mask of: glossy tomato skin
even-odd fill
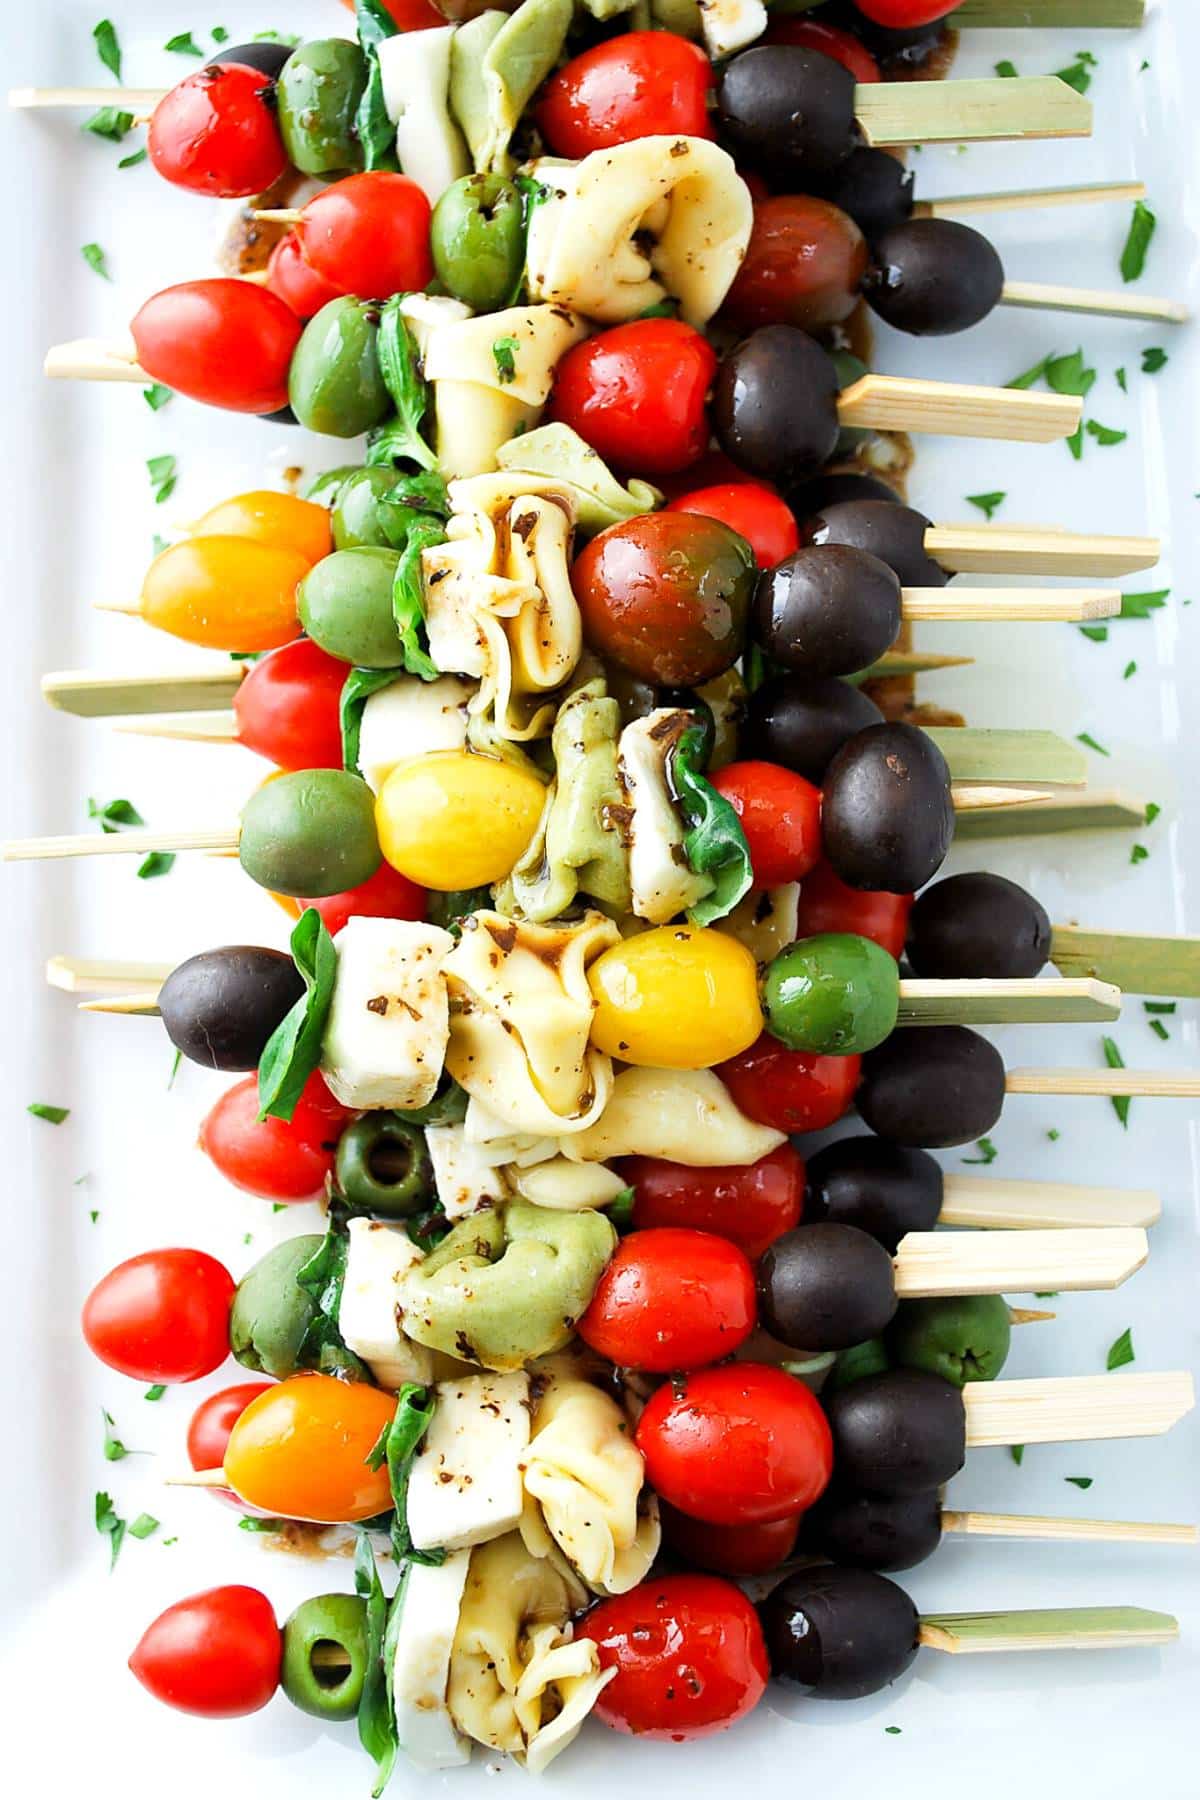
[[[713,785],[729,801],[738,816],[749,847],[755,887],[767,889],[800,880],[814,868],[821,855],[821,791],[803,777],[764,760],[730,763],[712,776]]]
[[[341,294],[353,295],[365,301],[426,287],[433,273],[430,239],[431,207],[420,186],[404,175],[378,170],[352,175],[324,189],[306,204],[296,231],[304,257],[313,269]]]
[[[814,333],[844,321],[857,306],[869,258],[867,242],[853,219],[826,200],[806,195],[777,195],[755,203],[753,228],[746,254],[724,303],[724,314],[745,332],[767,325],[789,324]]]
[[[768,485],[738,479],[688,491],[669,501],[666,511],[690,513],[717,519],[749,541],[759,570],[772,567],[799,547],[798,527],[790,509],[780,495]]]
[[[318,273],[305,258],[298,237],[290,231],[275,247],[269,260],[267,286],[302,320],[309,320],[330,301],[341,297],[342,291]]]
[[[858,10],[873,23],[892,28],[917,27],[932,23],[945,17],[953,10],[959,0],[854,0]]]
[[[700,1568],[718,1574],[743,1578],[766,1573],[778,1567],[794,1551],[800,1520],[796,1517],[752,1525],[720,1526],[695,1519],[660,1501],[660,1511],[664,1542],[672,1552]]]
[[[196,193],[223,198],[245,197],[262,193],[286,172],[288,161],[272,104],[273,83],[259,71],[244,65],[213,63],[200,69],[177,84],[158,102],[151,119],[147,142],[151,162],[166,180]]]
[[[227,1090],[206,1116],[199,1133],[200,1147],[234,1186],[260,1197],[286,1203],[313,1200],[323,1192],[327,1177],[332,1173],[337,1142],[349,1114],[333,1099],[318,1072],[309,1078],[290,1123],[276,1118],[258,1119],[259,1103],[256,1076],[250,1075]]]
[[[841,1118],[850,1107],[860,1078],[861,1059],[858,1055],[832,1056],[789,1050],[765,1031],[751,1048],[718,1067],[717,1072],[741,1111],[757,1122],[794,1135],[825,1129]]]
[[[576,1329],[585,1343],[618,1366],[659,1372],[700,1367],[734,1353],[751,1333],[756,1320],[755,1275],[745,1254],[727,1238],[696,1229],[668,1227],[634,1231],[622,1240],[604,1272]]]
[[[816,20],[795,16],[785,16],[772,19],[761,41],[767,44],[795,45],[816,50],[843,64],[854,76],[857,84],[880,82],[881,74],[878,63],[858,38],[849,32]]]
[[[288,404],[288,368],[301,331],[301,321],[275,293],[243,280],[221,277],[178,284],[151,296],[130,323],[139,363],[148,376],[193,399],[228,410],[260,415],[278,411]]]
[[[852,889],[840,880],[828,862],[820,861],[802,883],[798,910],[797,939],[832,932],[849,932],[871,939],[899,961],[904,947],[909,916],[914,902],[914,895]]]
[[[233,1718],[256,1712],[268,1703],[278,1687],[283,1641],[270,1603],[264,1594],[248,1586],[232,1585],[210,1589],[182,1600],[165,1610],[145,1631],[127,1664],[140,1683],[157,1699],[181,1711],[209,1718]]]
[[[621,1162],[621,1175],[634,1190],[633,1226],[638,1233],[657,1227],[689,1227],[729,1239],[752,1261],[756,1261],[773,1241],[800,1223],[805,1186],[805,1164],[791,1144],[783,1144],[749,1166],[694,1168],[650,1157],[630,1157]]]
[[[385,9],[402,32],[420,30],[444,25],[450,13],[444,13],[432,4],[430,0],[382,0]],[[342,0],[343,5],[354,12],[354,0]]]
[[[645,1459],[647,1480],[664,1499],[687,1515],[717,1525],[761,1524],[797,1516],[814,1504],[829,1482],[833,1464],[832,1436],[819,1402],[802,1383],[775,1366],[744,1362],[706,1369],[660,1387],[650,1399],[637,1425],[636,1442]]]
[[[342,690],[350,665],[328,655],[309,639],[299,639],[270,653],[248,669],[233,700],[239,742],[283,769],[342,768],[343,754],[339,710]]]
[[[602,1668],[619,1670],[597,1700],[594,1714],[613,1730],[631,1735],[681,1742],[723,1730],[751,1711],[763,1695],[769,1673],[766,1646],[755,1609],[734,1584],[706,1575],[672,1575],[649,1580],[621,1596],[601,1601],[576,1628],[576,1635],[596,1643]]]
[[[331,935],[336,936],[351,917],[375,917],[422,920],[426,917],[428,892],[385,862],[366,882],[341,894],[299,901],[299,907],[312,906],[318,911]]]
[[[249,1404],[273,1384],[267,1382],[248,1382],[222,1389],[202,1402],[193,1415],[188,1427],[186,1442],[189,1461],[193,1470],[220,1469],[223,1465],[225,1451],[233,1424]],[[214,1489],[217,1498],[229,1501],[242,1510],[236,1495],[230,1489]]]
[[[716,354],[703,335],[679,319],[643,319],[617,326],[573,347],[558,364],[547,417],[569,425],[606,460],[620,469],[651,477],[684,469],[703,455],[709,439],[705,400],[717,367]]]
[[[363,1382],[344,1382],[326,1374],[301,1374],[275,1384],[248,1405],[232,1426],[223,1463],[232,1489],[241,1499],[271,1515],[320,1522],[359,1522],[389,1508],[391,1500],[387,1465],[372,1470],[367,1460],[382,1431],[395,1413],[396,1396]]]
[[[701,48],[666,31],[633,31],[603,42],[575,57],[546,82],[535,110],[538,125],[554,156],[580,158],[592,152],[651,135],[713,137],[705,98],[712,83],[712,67]]]
[[[188,1248],[165,1248],[146,1252],[122,1262],[99,1281],[85,1301],[82,1316],[83,1335],[90,1349],[103,1363],[135,1379],[156,1383],[181,1383],[196,1380],[218,1368],[229,1353],[228,1324],[235,1284],[224,1266],[204,1252]]]

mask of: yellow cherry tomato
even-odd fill
[[[296,604],[296,588],[311,567],[306,556],[292,549],[233,536],[207,536],[183,541],[162,552],[149,567],[142,589],[141,612],[147,622],[190,643],[227,651],[265,651],[292,641],[301,633]]]
[[[195,537],[221,535],[250,539],[298,552],[312,565],[332,552],[333,544],[329,509],[289,494],[268,490],[256,490],[232,498],[211,509],[191,526],[191,534]]]
[[[590,1040],[600,1050],[636,1066],[694,1069],[711,1067],[749,1047],[763,1030],[754,957],[738,940],[708,928],[674,925],[654,928],[604,951],[589,970],[589,982],[596,1005]]]
[[[448,749],[399,763],[390,771],[376,799],[376,826],[384,857],[397,870],[423,887],[447,893],[490,884],[508,875],[533,836],[547,792],[536,776],[500,758]]]
[[[244,1501],[271,1515],[320,1522],[356,1522],[387,1510],[392,1505],[387,1465],[371,1470],[366,1459],[395,1412],[396,1396],[362,1382],[348,1382],[317,1373],[291,1376],[257,1396],[236,1420],[224,1453],[224,1470],[230,1486]]]

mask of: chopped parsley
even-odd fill
[[[518,340],[511,336],[498,339],[492,344],[492,353],[499,381],[503,386],[512,383],[516,377],[515,355],[519,347]]]
[[[153,412],[157,412],[170,402],[174,395],[173,390],[163,384],[156,382],[143,390],[143,399]]]
[[[160,1383],[156,1383],[146,1390],[143,1397],[146,1401],[155,1402],[159,1401],[167,1391],[166,1384]]]
[[[1085,94],[1091,83],[1091,70],[1098,66],[1096,57],[1087,50],[1081,50],[1076,53],[1075,61],[1070,65],[1053,73],[1061,80],[1081,94]]]
[[[1106,1361],[1106,1370],[1112,1372],[1135,1361],[1135,1354],[1132,1338],[1131,1328],[1127,1328],[1113,1343],[1108,1350]]]
[[[1123,393],[1128,393],[1127,382],[1127,375],[1124,366],[1115,369],[1115,378],[1119,387]]]
[[[95,1529],[109,1539],[110,1553],[110,1573],[115,1567],[126,1532],[126,1523],[116,1512],[110,1495],[102,1491],[95,1494]]]
[[[122,142],[134,125],[134,113],[113,106],[107,106],[99,109],[83,122],[81,130],[117,143]]]
[[[149,879],[161,877],[170,873],[174,866],[176,859],[175,853],[152,851],[145,858],[136,871],[138,879]]]
[[[1108,625],[1080,625],[1078,629],[1083,636],[1092,642],[1103,643],[1108,642]]]
[[[1149,826],[1154,822],[1161,813],[1161,805],[1152,801],[1147,803],[1145,810],[1144,819],[1145,824]]]
[[[1147,1021],[1150,1029],[1163,1041],[1169,1041],[1170,1034],[1160,1018],[1153,1018]]]
[[[890,1725],[884,1728],[885,1734],[890,1735],[902,1735],[902,1728],[892,1725]]]
[[[112,74],[116,80],[120,81],[122,70],[122,54],[116,30],[111,21],[104,18],[94,26],[92,34],[98,55],[102,63]]]
[[[1135,844],[1131,847],[1130,860],[1131,865],[1136,866],[1148,859],[1150,852],[1146,847],[1140,844]]]
[[[1135,203],[1127,237],[1118,262],[1123,281],[1129,283],[1139,278],[1143,272],[1150,243],[1157,223],[1155,214],[1141,199]]]
[[[105,834],[112,834],[126,828],[143,826],[145,822],[142,816],[128,799],[116,799],[103,805],[90,796],[87,802],[87,816],[97,821]]]
[[[1166,1002],[1145,1000],[1143,1004],[1144,1011],[1151,1015],[1174,1015],[1177,1011],[1177,1001]]]
[[[128,1527],[129,1535],[134,1538],[142,1540],[149,1538],[159,1529],[160,1523],[156,1518],[146,1513],[141,1513]]]
[[[162,504],[168,499],[175,489],[177,477],[177,463],[174,455],[164,454],[147,459],[146,465],[156,504]]]
[[[1128,680],[1136,673],[1138,665],[1135,660],[1131,660],[1125,667],[1123,674],[1123,679]]]
[[[1143,349],[1141,369],[1143,373],[1154,374],[1160,371],[1169,360],[1168,354],[1160,347],[1154,346]]]
[[[1003,59],[994,65],[995,75],[1001,78],[1018,78],[1018,71],[1011,59]]]
[[[182,1051],[176,1049],[170,1073],[167,1084],[167,1090],[170,1091],[173,1087],[181,1065],[182,1059]]]
[[[1077,735],[1076,741],[1106,757],[1111,756],[1109,750],[1087,732],[1082,732]]]
[[[89,1214],[90,1221],[94,1225],[98,1220],[100,1215],[98,1211],[92,1210]]]
[[[28,1103],[26,1109],[28,1113],[44,1121],[57,1126],[65,1121],[70,1115],[70,1108],[39,1102]]]
[[[81,253],[83,258],[91,270],[105,280],[111,282],[112,276],[107,266],[106,253],[100,245],[94,242],[81,246]]]
[[[993,492],[966,497],[969,504],[973,505],[985,514],[986,518],[990,521],[998,508],[1007,497],[1004,491]]]
[[[1046,1133],[1047,1139],[1052,1142],[1057,1142],[1061,1136],[1060,1131],[1056,1128],[1049,1128]]]
[[[167,52],[204,58],[204,51],[196,42],[191,32],[185,32],[174,35],[163,47]]]
[[[1068,1476],[1064,1478],[1066,1482],[1082,1490],[1086,1491],[1093,1483],[1094,1478],[1079,1476]]]
[[[113,1417],[102,1408],[102,1419],[104,1427],[103,1453],[106,1460],[113,1462],[122,1460],[131,1453],[115,1433]]]
[[[121,170],[135,166],[148,160],[148,151],[144,146],[119,160],[117,167]]]
[[[210,35],[215,43],[222,44],[228,41],[230,33],[223,25],[211,28]]]
[[[1147,619],[1154,611],[1162,608],[1172,591],[1169,589],[1123,594],[1119,617],[1123,619]]]
[[[1117,1044],[1111,1037],[1105,1036],[1101,1040],[1107,1066],[1111,1069],[1123,1069],[1126,1065]],[[1129,1096],[1115,1095],[1110,1097],[1113,1108],[1123,1128],[1127,1130],[1131,1101]]]
[[[152,539],[152,555],[156,558],[164,552],[170,547],[168,540],[159,534],[155,533]]]
[[[969,1158],[965,1157],[961,1159],[964,1163],[973,1164],[988,1165],[994,1161],[999,1154],[991,1139],[985,1136],[977,1140],[976,1147],[982,1154]]]
[[[238,1528],[245,1531],[260,1533],[276,1533],[283,1529],[284,1520],[276,1518],[265,1518],[248,1515],[239,1520]]]
[[[1025,1451],[1025,1444],[1009,1445],[1009,1453],[1013,1462],[1019,1466],[1022,1464]]]
[[[1096,381],[1096,369],[1087,366],[1081,347],[1073,352],[1061,355],[1051,355],[1046,359],[1041,372],[1052,390],[1061,394],[1085,398]]]
[[[1108,427],[1093,419],[1089,419],[1086,423],[1086,432],[1102,447],[1113,446],[1124,442],[1128,436],[1127,432]]]

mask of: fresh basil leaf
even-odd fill
[[[34,1102],[28,1104],[26,1109],[29,1114],[53,1125],[58,1125],[65,1121],[70,1115],[70,1109],[48,1103]]]
[[[360,1742],[376,1764],[376,1781],[372,1791],[373,1800],[382,1794],[394,1769],[399,1746],[395,1720],[383,1658],[383,1651],[388,1619],[388,1601],[380,1579],[370,1539],[365,1532],[360,1532],[355,1555],[354,1577],[356,1593],[366,1600],[367,1645],[367,1665],[357,1717]]]
[[[343,1215],[332,1214],[329,1228],[321,1243],[296,1273],[296,1284],[314,1301],[317,1310],[309,1324],[297,1353],[297,1361],[300,1366],[370,1384],[373,1377],[364,1363],[344,1345],[338,1322],[349,1249],[349,1242]]]
[[[1135,203],[1128,233],[1119,261],[1119,266],[1123,281],[1129,283],[1139,278],[1143,272],[1149,247],[1156,228],[1156,216],[1142,199]]]
[[[339,705],[339,715],[343,754],[343,766],[346,771],[359,775],[359,760],[362,719],[367,700],[373,695],[400,680],[406,672],[403,668],[373,670],[352,667],[343,685]]]
[[[1109,1349],[1106,1360],[1106,1369],[1111,1372],[1136,1361],[1131,1329],[1127,1328],[1114,1342]]]
[[[431,1424],[436,1405],[436,1394],[434,1389],[410,1383],[399,1389],[395,1414],[387,1430],[383,1448],[388,1470],[394,1510],[391,1533],[394,1556],[398,1562],[415,1562],[438,1567],[445,1559],[445,1550],[418,1550],[412,1545],[407,1519],[407,1491],[414,1457]]]
[[[425,618],[421,569],[421,558],[423,549],[445,541],[446,533],[443,520],[430,517],[414,518],[398,562],[393,583],[393,613],[396,626],[404,651],[404,670],[426,681],[435,681],[440,673],[428,653],[425,641]]]
[[[134,114],[114,106],[106,106],[99,109],[83,122],[81,130],[118,143],[123,141],[134,125]]]
[[[120,82],[122,69],[122,53],[115,27],[109,19],[103,19],[94,26],[92,33],[98,55],[102,63],[113,75]]]
[[[450,1075],[444,1074],[433,1099],[422,1107],[397,1112],[397,1116],[408,1123],[421,1128],[462,1122],[465,1118],[468,1104],[468,1094]]]
[[[683,730],[667,760],[667,775],[672,794],[685,823],[684,850],[691,868],[714,879],[713,891],[688,912],[693,925],[704,926],[727,915],[753,884],[749,847],[733,806],[705,779],[705,730],[698,722]]]
[[[367,65],[367,81],[355,115],[355,131],[363,151],[366,170],[399,169],[395,151],[396,129],[388,114],[384,97],[382,77],[378,55],[378,44],[397,34],[398,27],[380,0],[355,0],[356,27]]]
[[[93,242],[81,246],[81,254],[91,270],[105,280],[111,283],[112,277],[107,265],[105,252],[99,244]]]
[[[290,945],[295,966],[305,982],[306,991],[272,1034],[263,1052],[258,1068],[259,1120],[274,1117],[290,1121],[307,1080],[317,1067],[337,969],[337,949],[317,909],[306,908],[293,930]]]
[[[170,873],[174,866],[176,859],[176,853],[150,852],[139,866],[136,873],[139,879],[149,879],[161,877]]]
[[[636,1195],[636,1191],[631,1185],[621,1190],[603,1210],[618,1233],[623,1234],[631,1228]]]
[[[108,1537],[110,1550],[110,1574],[115,1567],[127,1529],[126,1522],[116,1512],[110,1495],[101,1491],[95,1494],[94,1511],[95,1526],[98,1532]]]
[[[385,464],[408,459],[427,471],[437,469],[437,457],[420,434],[420,426],[427,410],[428,390],[418,368],[414,345],[400,309],[404,295],[395,295],[385,302],[381,310],[377,341],[377,354],[384,381],[396,409],[396,416],[385,424],[371,438],[366,459],[368,464]]]
[[[1111,1069],[1120,1069],[1126,1066],[1122,1055],[1114,1040],[1108,1036],[1104,1036],[1101,1040],[1107,1066]],[[1116,1095],[1110,1097],[1112,1106],[1123,1128],[1127,1129],[1131,1102],[1131,1097]],[[1109,1368],[1114,1365],[1110,1361]],[[1131,1355],[1127,1360],[1133,1360]]]

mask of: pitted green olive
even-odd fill
[[[434,1195],[432,1167],[422,1130],[394,1111],[378,1110],[366,1113],[349,1126],[338,1142],[335,1171],[338,1186],[348,1203],[383,1218],[397,1219],[411,1216],[429,1205]]]
[[[922,1299],[903,1302],[887,1332],[887,1349],[896,1365],[930,1371],[961,1387],[968,1382],[993,1380],[1000,1374],[1009,1353],[1011,1334],[1010,1312],[1007,1300],[997,1294]]]
[[[366,1601],[358,1596],[340,1593],[316,1596],[302,1602],[284,1624],[281,1684],[288,1699],[301,1710],[323,1720],[340,1721],[356,1716],[369,1664]]]
[[[598,1212],[558,1213],[518,1200],[501,1209],[479,1213],[458,1224],[403,1284],[401,1303],[403,1331],[413,1340],[494,1370],[510,1370],[566,1345],[616,1247],[617,1236],[610,1222]]]
[[[362,168],[363,152],[354,130],[356,112],[366,84],[367,62],[361,47],[339,37],[302,43],[290,56],[278,81],[277,102],[279,128],[290,162],[303,173],[319,176]]]
[[[297,1284],[296,1275],[322,1244],[321,1234],[306,1234],[283,1241],[257,1260],[237,1286],[230,1317],[230,1348],[236,1360],[250,1370],[282,1379],[296,1374],[303,1365],[299,1360],[303,1340],[318,1311],[315,1300]]]

